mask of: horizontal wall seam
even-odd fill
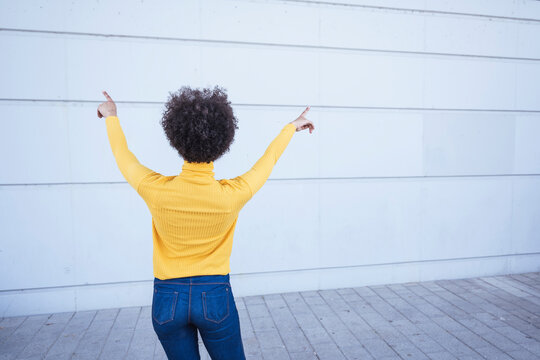
[[[457,16],[475,17],[492,19],[516,21],[521,22],[531,22],[536,23],[540,22],[540,19],[530,18],[524,18],[496,15],[481,14],[457,12],[437,10],[404,8],[371,5],[347,3],[343,2],[319,1],[295,0],[279,0],[279,2],[289,2],[322,5],[340,7],[367,8],[366,9],[389,11],[400,12],[400,13],[405,12],[414,14],[418,13],[442,15]]]
[[[58,31],[22,29],[6,28],[0,28],[0,31],[36,33],[93,37],[120,38],[131,39],[175,41],[201,43],[231,44],[263,47],[265,46],[289,48],[294,48],[324,50],[358,52],[395,54],[419,56],[427,56],[448,57],[469,58],[486,59],[506,61],[510,60],[512,61],[535,62],[540,61],[540,58],[510,57],[489,55],[471,54],[445,53],[418,51],[394,50],[382,49],[356,48],[318,45],[290,44],[262,42],[241,41],[227,40],[181,38],[156,36],[132,35],[91,33]]]
[[[485,109],[463,108],[451,108],[401,107],[379,106],[358,106],[336,105],[310,105],[310,108],[315,108],[327,110],[336,109],[367,110],[379,110],[423,112],[437,111],[450,112],[484,112],[507,113],[540,113],[540,109],[536,110],[530,109]],[[101,104],[103,100],[50,99],[32,99],[10,98],[0,98],[0,102],[25,102],[48,103],[70,103],[93,104]],[[231,103],[231,106],[242,107],[295,108],[300,107],[304,108],[307,104],[267,104],[245,103]],[[164,105],[166,101],[131,101],[115,100],[116,104],[141,105]]]
[[[389,266],[394,265],[439,262],[471,260],[495,258],[513,257],[518,256],[527,256],[540,255],[540,252],[531,252],[527,253],[506,254],[494,255],[488,255],[467,257],[455,258],[431,259],[403,261],[382,263],[377,263],[354,265],[334,266],[314,268],[308,268],[284,270],[267,271],[243,273],[231,273],[230,276],[240,276],[261,275],[285,273],[295,272],[314,271],[336,270],[343,269],[350,269],[377,266]],[[42,287],[15,289],[8,289],[0,290],[0,293],[34,291],[57,289],[67,289],[75,287],[103,286],[112,285],[121,285],[152,282],[155,280],[151,279],[152,280],[137,280],[110,282],[83,284],[65,285],[46,287]]]
[[[408,180],[420,180],[441,179],[470,178],[477,178],[522,177],[538,177],[540,174],[482,174],[442,175],[433,175],[389,176],[369,176],[347,177],[319,177],[315,178],[311,177],[283,178],[271,178],[267,179],[268,182],[279,181],[308,181],[333,180],[337,181],[344,180]],[[94,182],[42,183],[23,183],[19,184],[15,183],[11,183],[0,184],[0,187],[40,186],[60,186],[83,185],[109,185],[128,184],[127,181],[98,181]]]

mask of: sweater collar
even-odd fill
[[[182,166],[182,173],[187,172],[185,173],[192,174],[200,174],[214,176],[214,164],[212,161],[208,163],[204,162],[189,162],[185,159],[184,162]]]

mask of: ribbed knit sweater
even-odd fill
[[[165,176],[142,165],[128,148],[126,139],[117,116],[108,116],[105,120],[110,144],[119,169],[126,180],[144,200],[152,216],[153,252],[153,271],[156,278],[165,279],[201,275],[226,274],[230,272],[230,260],[234,232],[240,210],[265,183],[277,161],[287,146],[296,130],[296,125],[287,123],[258,160],[247,172],[232,179],[215,180],[214,175],[214,162],[191,163],[184,160],[181,173],[173,176]]]

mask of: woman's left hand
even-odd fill
[[[117,116],[117,112],[116,105],[112,99],[105,90],[103,93],[104,95],[108,101],[100,104],[98,107],[97,112],[99,118],[111,116]]]

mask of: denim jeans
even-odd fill
[[[153,327],[164,349],[168,359],[177,360],[183,359],[190,360],[200,359],[197,328],[212,360],[223,359],[232,360],[245,359],[238,314],[228,275],[204,275],[161,280],[154,277],[154,288],[152,304],[152,319]]]

